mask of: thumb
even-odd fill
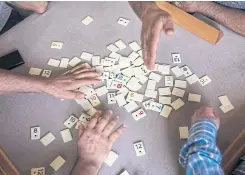
[[[68,99],[82,99],[86,96],[81,92],[77,91],[65,91],[63,92],[65,93],[61,94],[61,98]]]

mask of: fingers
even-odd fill
[[[171,17],[170,16],[167,20],[166,24],[164,28],[164,33],[168,36],[170,36],[174,34],[174,23]]]
[[[121,126],[114,132],[109,136],[109,140],[112,145],[122,134],[126,128],[126,125],[123,125]]]
[[[81,92],[77,91],[68,91],[70,90],[62,92],[62,95],[58,98],[69,99],[83,99],[85,95]]]
[[[79,79],[73,82],[71,83],[73,83],[72,88],[72,89],[76,89],[82,86],[94,84],[97,84],[101,82],[101,80],[97,79],[89,79],[85,78],[87,79]]]
[[[101,112],[97,112],[94,116],[95,117],[92,117],[87,126],[87,128],[93,129],[96,125],[98,121],[99,116],[100,118]]]
[[[112,114],[112,111],[106,111],[103,116],[99,121],[97,125],[95,127],[96,131],[101,132],[105,127],[108,123]]]
[[[78,66],[77,66],[69,71],[69,73],[72,73],[76,71],[76,70],[83,69],[87,68],[87,65],[86,64],[82,64]]]
[[[142,27],[141,35],[141,39],[143,54],[144,64],[146,65],[147,69],[150,69],[149,65],[149,61],[147,61],[151,58],[148,57],[148,50],[149,48],[147,46],[147,33],[148,29],[143,26]]]
[[[117,123],[119,119],[119,117],[117,116],[115,117],[108,123],[107,124],[104,128],[104,130],[102,131],[104,135],[109,136],[112,132],[116,126]]]
[[[82,72],[76,75],[76,79],[91,78],[99,78],[101,74],[97,72],[93,71],[88,71],[86,72]]]
[[[83,124],[80,123],[79,126],[78,131],[77,140],[81,137],[85,130],[85,126],[84,128]]]

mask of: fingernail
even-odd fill
[[[123,127],[126,128],[128,126],[124,124],[123,123]]]
[[[116,119],[119,119],[121,117],[117,116],[116,115]]]
[[[111,110],[106,111],[110,114],[112,114],[114,112]]]

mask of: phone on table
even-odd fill
[[[18,51],[19,50],[15,50],[15,51],[4,56],[0,57],[0,69],[10,70],[19,66],[25,63],[23,59]]]

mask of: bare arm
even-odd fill
[[[214,20],[232,30],[237,33],[238,33],[243,36],[245,36],[245,11],[233,8],[226,7],[222,5],[212,2],[205,1],[203,2],[174,2],[175,5],[180,8],[188,12],[197,12],[202,14]]]
[[[26,76],[14,73],[12,73],[9,71],[0,70],[0,94],[6,94],[14,92],[20,92],[24,93],[33,92],[44,92],[48,94],[52,95],[58,98],[73,99],[79,99],[84,98],[84,94],[76,90],[80,87],[85,85],[96,84],[100,82],[99,77],[100,77],[100,73],[94,71],[94,70],[87,68],[85,64],[81,64],[83,65],[78,66],[73,69],[67,74],[52,78],[47,78],[30,76]]]
[[[7,94],[13,92],[43,92],[44,90],[44,82],[39,78],[29,76],[25,76],[7,71],[1,71],[0,74],[0,83],[1,81],[0,88],[0,94]]]

